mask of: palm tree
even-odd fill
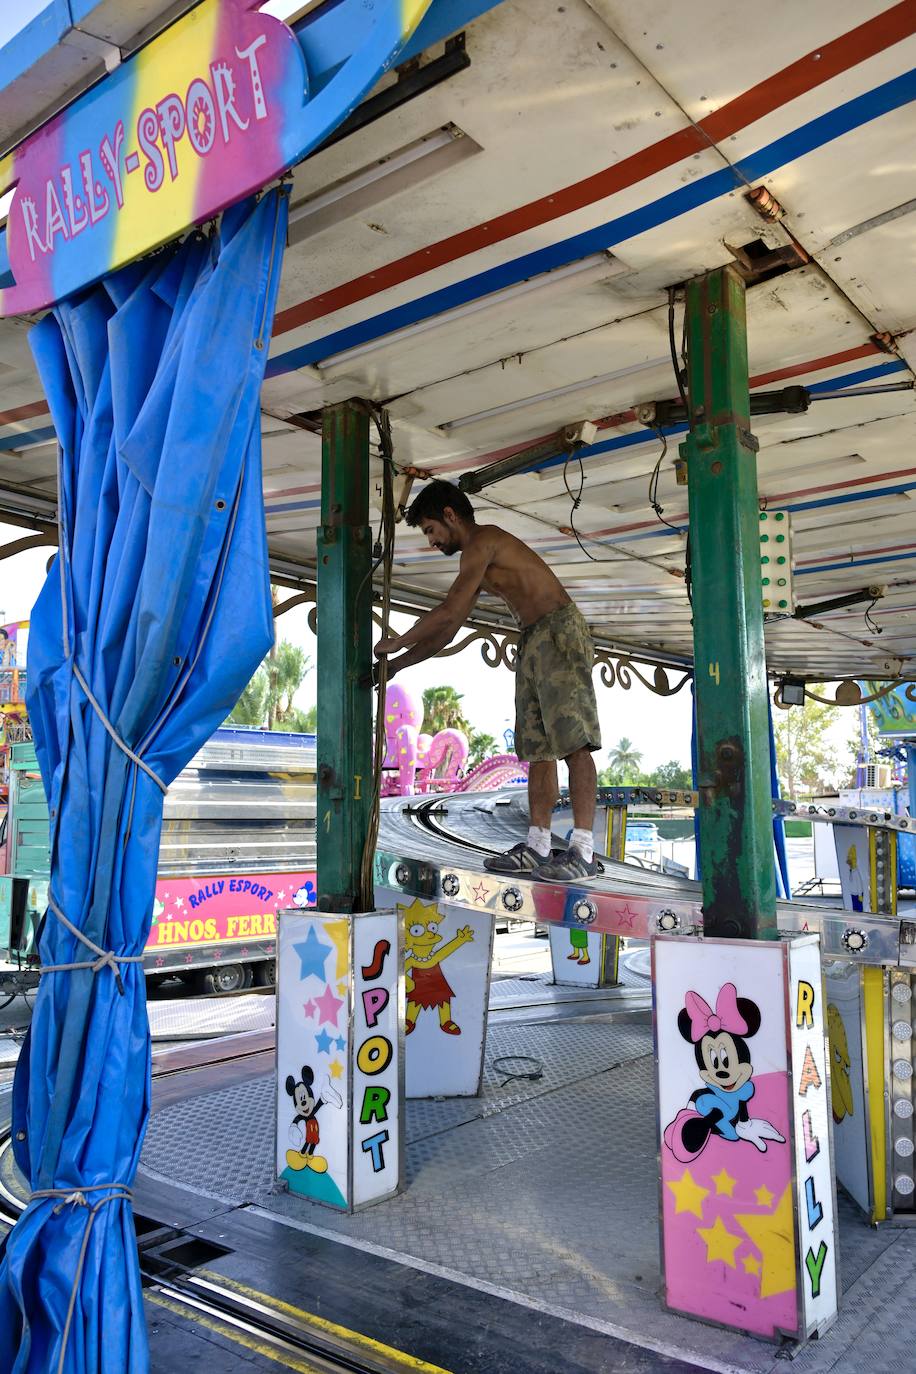
[[[444,729],[458,729],[469,735],[470,727],[464,715],[461,704],[462,696],[454,687],[444,685],[429,688],[423,691],[424,716],[421,731],[433,735]]]
[[[611,770],[621,775],[625,781],[630,781],[638,772],[643,757],[641,752],[634,748],[633,744],[627,737],[622,737],[615,746],[609,750],[608,757]]]

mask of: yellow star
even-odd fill
[[[756,1199],[759,1205],[767,1208],[771,1207],[774,1200],[774,1195],[764,1186],[754,1190]]]
[[[342,997],[346,996],[348,985],[345,980],[337,983],[337,991]]]
[[[793,1213],[790,1187],[787,1187],[774,1211],[764,1214],[736,1214],[735,1219],[750,1238],[762,1259],[762,1272],[760,1295],[762,1299],[794,1289],[796,1284],[796,1268]]]
[[[336,1079],[340,1078],[343,1072],[343,1067],[339,1061],[336,1059],[329,1064],[329,1071],[331,1078]]]
[[[746,1256],[743,1260],[743,1267],[745,1272],[752,1274],[759,1275],[761,1271],[761,1262],[752,1256]]]
[[[692,1213],[702,1220],[702,1203],[710,1190],[704,1188],[695,1182],[690,1173],[689,1169],[685,1169],[680,1179],[674,1182],[670,1181],[666,1184],[676,1199],[675,1214],[686,1213]]]
[[[707,1263],[722,1260],[732,1268],[736,1268],[734,1255],[736,1250],[743,1242],[743,1238],[732,1233],[727,1229],[722,1221],[721,1217],[717,1217],[712,1227],[706,1228],[697,1228],[697,1234],[703,1239],[707,1249]]]
[[[724,1195],[732,1197],[736,1180],[729,1175],[724,1167],[723,1167],[719,1174],[712,1176],[712,1181],[715,1185],[717,1194]]]
[[[345,920],[325,922],[324,930],[333,942],[337,956],[336,961],[335,978],[341,979],[347,976],[349,969],[349,923]]]

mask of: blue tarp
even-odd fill
[[[150,929],[163,800],[159,784],[171,781],[227,714],[274,638],[262,497],[259,399],[286,236],[287,194],[275,191],[226,213],[219,236],[200,235],[112,276],[84,297],[63,304],[32,329],[31,342],[60,443],[60,548],[31,619],[28,707],[51,817],[50,900],[100,950],[138,957]],[[138,1374],[149,1366],[130,1201],[122,1196],[136,1173],[150,1099],[150,1047],[142,966],[135,963],[44,973],[15,1081],[13,1113],[15,1159],[36,1193],[53,1190],[65,1196],[34,1198],[0,1251],[0,1371],[46,1374],[59,1370]],[[71,965],[94,957],[51,910],[39,938],[42,966]],[[101,716],[154,776],[144,770],[115,740]]]

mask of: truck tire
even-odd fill
[[[276,960],[272,958],[257,962],[254,966],[254,985],[260,987],[274,987],[276,982]]]
[[[212,969],[202,970],[198,973],[198,986],[201,991],[211,995],[228,995],[243,991],[252,985],[252,969],[248,964],[228,963],[219,965]]]

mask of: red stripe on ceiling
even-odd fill
[[[49,409],[47,400],[40,400],[16,407],[0,413],[0,425],[2,425],[48,413]]]
[[[845,480],[777,494],[761,493],[770,503],[844,489],[851,489],[904,478],[916,475],[916,468],[863,476],[859,478]]]
[[[277,314],[273,334],[281,334],[534,227],[578,210],[639,182],[751,124],[781,106],[873,56],[916,32],[916,0],[903,1],[794,62],[727,103],[697,124],[681,130],[591,176],[394,261]]]
[[[833,354],[811,362],[806,362],[758,375],[750,379],[751,388],[764,386],[770,383],[802,375],[813,371],[825,369],[869,356],[882,351],[876,344],[870,342],[863,345]]]

